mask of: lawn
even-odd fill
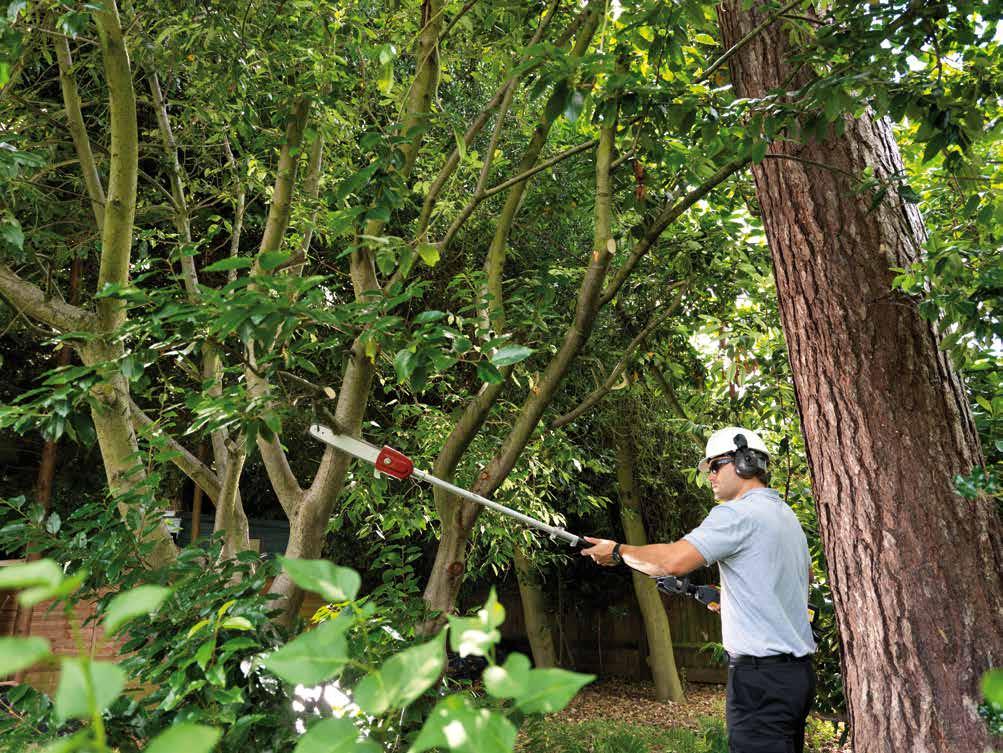
[[[651,684],[609,679],[588,685],[562,713],[528,722],[520,732],[517,751],[527,753],[728,753],[724,719],[724,686],[690,684],[686,690],[686,703],[663,703],[656,700]],[[839,746],[839,732],[827,721],[810,718],[805,753],[852,753],[849,745]]]

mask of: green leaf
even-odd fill
[[[209,753],[217,744],[222,735],[222,730],[203,725],[187,723],[182,723],[171,726],[155,737],[146,748],[145,753],[177,753],[182,750],[186,753]]]
[[[526,346],[518,345],[507,345],[495,351],[490,358],[490,362],[495,366],[499,368],[517,363],[524,360],[530,356],[534,351]]]
[[[214,635],[207,640],[203,642],[195,652],[195,660],[199,667],[204,671],[211,660],[215,650],[216,644],[216,636]]]
[[[150,614],[156,611],[171,592],[169,588],[153,585],[144,585],[116,595],[110,602],[105,615],[104,628],[107,634],[111,635],[118,631],[120,627],[137,617]]]
[[[36,637],[22,638],[16,637],[0,638],[0,678],[13,674],[34,664],[50,655],[50,645],[47,639]]]
[[[45,600],[63,598],[73,593],[80,588],[88,574],[85,569],[74,575],[64,578],[54,585],[45,585],[27,589],[18,594],[18,601],[22,606],[31,607]]]
[[[474,708],[466,696],[452,695],[437,703],[408,753],[418,753],[434,748],[441,748],[462,753],[510,753],[514,746],[516,729],[504,716],[486,709]]]
[[[413,371],[417,364],[416,355],[406,348],[398,351],[394,359],[394,366],[399,381],[402,382],[406,380]]]
[[[267,271],[273,270],[280,266],[289,260],[291,256],[289,253],[282,251],[268,251],[258,255],[257,263],[260,268]]]
[[[482,677],[484,686],[490,695],[497,698],[516,698],[528,692],[530,688],[531,663],[528,657],[519,653],[514,653],[509,655],[503,666],[494,665],[484,670]]]
[[[984,674],[981,683],[983,695],[985,700],[1003,708],[1003,670],[995,669]]]
[[[38,586],[55,587],[62,581],[63,573],[57,564],[53,560],[44,559],[35,561],[0,567],[0,590],[15,590]]]
[[[253,625],[246,617],[236,616],[235,617],[231,617],[222,622],[221,627],[223,629],[227,629],[243,631],[249,631],[254,629]]]
[[[349,718],[329,718],[312,725],[298,741],[293,753],[379,753],[383,748],[371,741],[359,741],[359,730]]]
[[[427,265],[431,267],[436,265],[440,259],[440,252],[437,245],[428,243],[419,243],[417,250],[418,254],[425,263]]]
[[[711,36],[705,33],[699,33],[693,36],[693,40],[698,43],[711,45],[715,45],[718,43]]]
[[[253,262],[250,258],[244,257],[228,257],[207,266],[201,271],[206,272],[214,272],[229,271],[239,269],[248,269],[252,267]]]
[[[584,106],[586,98],[585,93],[576,89],[571,94],[563,111],[563,115],[571,122],[575,122],[578,118]]]
[[[354,600],[362,581],[358,573],[350,568],[339,567],[326,560],[309,560],[280,557],[280,562],[284,570],[296,584],[307,590],[318,594],[327,601],[337,603]]]
[[[466,157],[467,149],[463,132],[455,126],[453,128],[454,136],[456,143],[459,159],[462,162]]]
[[[477,361],[476,371],[479,378],[486,383],[495,384],[500,384],[503,380],[503,376],[494,365],[487,361]]]
[[[474,655],[487,656],[491,648],[502,638],[497,628],[504,620],[505,613],[503,607],[497,600],[496,593],[492,587],[488,602],[477,613],[475,617],[468,618],[449,616],[450,628],[450,647],[462,656]]]
[[[262,664],[270,671],[291,684],[315,686],[337,675],[344,667],[348,660],[347,641],[344,634],[350,625],[350,620],[340,618],[324,622],[316,628],[302,635],[263,659]]]
[[[61,527],[61,518],[57,512],[52,512],[46,522],[45,528],[47,532],[54,535],[57,534]]]
[[[109,706],[124,688],[126,674],[118,665],[107,662],[86,661],[78,658],[63,658],[59,683],[54,699],[54,707],[56,715],[59,719],[85,719],[91,717],[91,709],[88,696],[85,671],[89,673],[94,694],[94,701],[98,711],[102,711]]]
[[[188,632],[186,637],[190,638],[205,627],[210,624],[210,619],[203,619],[191,627]]]
[[[445,629],[432,640],[397,653],[385,662],[380,669],[366,676],[355,688],[354,697],[361,709],[377,717],[390,709],[400,708],[412,702],[439,679],[445,663]]]
[[[517,698],[516,706],[526,714],[539,713],[550,713],[564,708],[567,704],[582,687],[595,679],[594,675],[581,674],[561,669],[535,669],[530,673],[528,690]]]
[[[41,749],[41,753],[72,753],[89,743],[91,739],[91,732],[89,728],[85,728],[72,735],[59,738]]]
[[[18,221],[12,217],[8,217],[0,225],[0,237],[11,247],[19,251],[23,249],[24,235],[21,227]]]

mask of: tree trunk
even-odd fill
[[[980,446],[961,382],[943,350],[936,329],[920,316],[915,301],[891,292],[892,267],[906,267],[917,260],[926,233],[918,210],[893,192],[871,212],[868,197],[853,197],[847,174],[858,175],[869,166],[880,179],[902,170],[902,162],[887,121],[844,118],[845,134],[803,144],[773,143],[768,158],[753,169],[764,224],[772,256],[780,307],[842,641],[848,706],[856,753],[895,751],[980,753],[990,747],[987,727],[977,714],[980,676],[990,667],[1003,665],[1003,540],[999,516],[988,499],[965,500],[954,491],[952,479],[982,463]],[[775,22],[729,61],[737,96],[757,98],[782,85],[787,91],[804,82],[792,74],[788,31]],[[725,47],[730,47],[766,17],[761,8],[745,11],[738,0],[727,0],[718,9]],[[836,167],[826,170],[788,157]]]
[[[680,702],[686,700],[675,662],[669,621],[654,580],[640,572],[632,571],[632,577],[635,594],[642,614],[648,644],[650,651],[647,661],[651,670],[658,700]],[[620,511],[626,543],[635,546],[646,546],[648,541],[641,516],[640,500],[634,470],[634,446],[628,437],[618,433],[616,437],[617,465],[617,474],[621,506]]]
[[[556,667],[556,651],[553,638],[551,621],[548,617],[546,601],[536,569],[519,546],[515,548],[514,561],[521,599],[527,634],[535,667],[540,668]]]

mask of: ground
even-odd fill
[[[690,748],[677,745],[677,735],[664,735],[668,731],[689,731],[707,738],[711,727],[723,736],[724,702],[724,685],[691,684],[686,687],[686,703],[659,702],[655,699],[653,684],[605,678],[584,688],[565,710],[547,718],[546,727],[561,732],[556,736],[570,735],[585,743],[597,736],[608,735],[616,731],[635,733],[640,742],[637,746],[584,745],[576,746],[584,750],[628,749],[656,753],[674,753]],[[817,719],[810,719],[806,753],[853,753],[848,743],[842,747],[838,743],[838,736],[831,723]],[[696,745],[693,750],[717,750],[708,740],[704,746]],[[562,745],[533,746],[559,751]]]

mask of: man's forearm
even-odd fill
[[[650,576],[685,575],[703,564],[702,562],[694,562],[690,552],[691,546],[682,542],[675,542],[670,544],[653,544],[641,546],[621,545],[620,552],[625,564],[633,569]]]

